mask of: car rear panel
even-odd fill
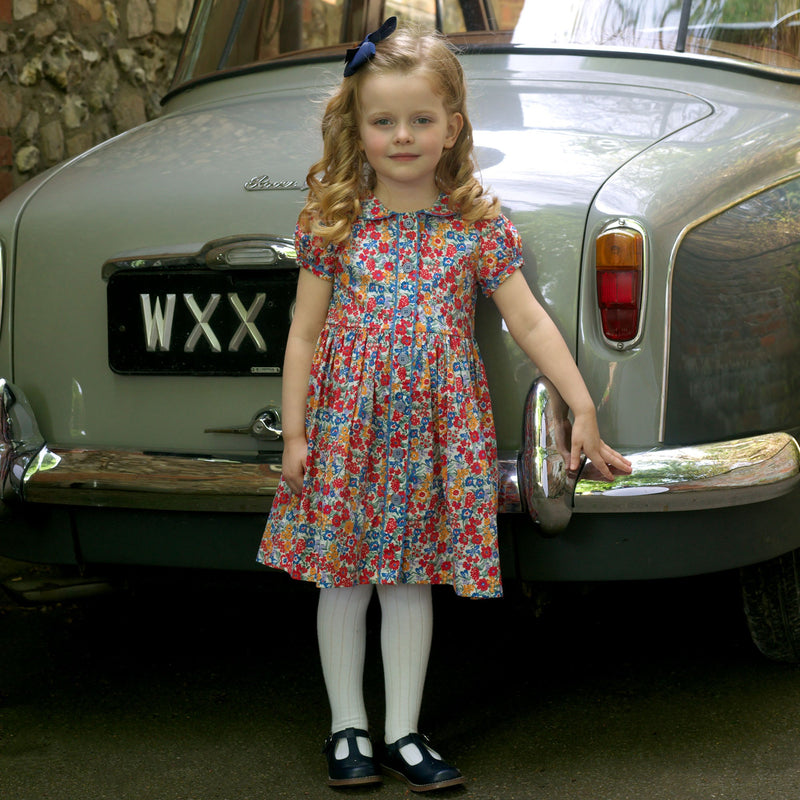
[[[95,446],[115,445],[149,449],[206,451],[256,449],[250,437],[204,434],[205,428],[244,426],[259,409],[280,402],[279,380],[254,376],[237,378],[115,374],[109,367],[107,303],[107,283],[101,275],[105,262],[124,253],[157,254],[170,250],[194,253],[207,242],[229,236],[256,233],[291,236],[305,195],[299,189],[248,193],[242,187],[249,178],[273,169],[277,177],[291,176],[303,179],[315,145],[315,132],[308,130],[308,100],[304,97],[266,92],[255,101],[233,102],[220,107],[171,115],[113,140],[59,173],[29,202],[18,235],[15,307],[15,380],[29,396],[47,441]],[[276,312],[288,319],[289,302]],[[180,353],[183,343],[176,338],[174,349]]]
[[[604,437],[622,447],[638,448],[654,442],[674,445],[715,441],[762,431],[788,429],[799,424],[790,386],[797,383],[797,310],[789,295],[770,309],[780,317],[773,322],[787,334],[782,345],[769,339],[764,327],[751,324],[764,314],[764,295],[796,291],[796,243],[800,238],[797,217],[764,214],[764,203],[753,200],[785,184],[788,176],[800,174],[797,116],[800,86],[708,68],[688,70],[677,64],[672,71],[674,84],[713,103],[715,113],[675,132],[621,167],[601,188],[589,213],[586,232],[587,279],[582,286],[582,328],[577,357],[582,373],[600,406],[599,419]],[[649,272],[642,344],[609,357],[610,348],[598,333],[595,287],[589,270],[594,237],[604,223],[620,216],[643,221],[648,232]],[[704,226],[720,227],[712,219],[737,206],[740,220],[724,233],[726,253],[713,255],[702,242]],[[771,387],[766,388],[744,378],[760,370]],[[762,244],[771,239],[784,253],[778,259]],[[768,395],[756,423],[752,412]],[[711,272],[713,280],[703,279],[699,267]],[[721,295],[723,281],[732,281]]]
[[[224,80],[228,100],[217,100],[217,82],[177,95],[163,118],[109,142],[58,172],[30,201],[20,225],[16,264],[14,380],[26,392],[47,441],[63,444],[200,452],[251,451],[261,446],[247,437],[205,432],[207,428],[244,426],[259,409],[280,402],[280,381],[263,373],[244,377],[120,374],[109,367],[108,338],[106,308],[108,286],[101,273],[105,262],[131,253],[146,258],[164,252],[196,252],[213,239],[249,234],[268,234],[291,238],[304,195],[296,186],[318,153],[318,110],[334,76],[329,65],[305,65]],[[484,179],[501,196],[504,209],[519,227],[525,244],[526,274],[572,347],[576,344],[582,246],[589,206],[608,177],[663,137],[712,113],[706,101],[668,87],[623,86],[612,72],[603,82],[575,82],[573,60],[538,58],[541,71],[515,56],[465,56],[472,90],[472,112],[477,152]],[[482,308],[478,334],[494,391],[499,447],[519,448],[522,407],[536,370],[509,340],[495,311]],[[167,293],[160,282],[148,294],[146,276],[134,293],[147,296],[152,312],[159,296],[163,313]],[[620,133],[617,109],[629,109],[628,123]],[[257,176],[264,191],[245,191],[244,184]],[[599,355],[605,364],[617,359],[613,351]],[[198,309],[205,308],[209,296],[197,294]],[[287,316],[290,309],[275,307],[269,313]],[[224,360],[227,337],[219,336]]]

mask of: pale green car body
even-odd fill
[[[502,468],[500,524],[504,574],[524,580],[600,580],[669,577],[745,567],[752,607],[753,579],[772,585],[800,543],[797,434],[800,426],[800,52],[789,66],[750,63],[738,57],[617,46],[508,44],[509,37],[487,32],[476,47],[462,40],[476,150],[483,180],[497,193],[525,242],[525,276],[564,334],[596,402],[602,436],[634,461],[634,474],[609,486],[585,471],[576,479],[566,475],[557,445],[563,413],[547,385],[532,390],[538,373],[512,342],[491,302],[479,300],[477,332],[491,388]],[[341,47],[205,75],[185,74],[199,15],[213,3],[198,3],[179,79],[159,117],[35,178],[0,204],[3,291],[0,354],[4,418],[3,469],[5,515],[0,523],[0,552],[19,558],[101,569],[117,564],[255,569],[255,551],[280,467],[280,353],[274,345],[288,325],[294,276],[292,236],[305,197],[304,176],[320,151],[319,106],[341,77]],[[107,310],[107,291],[132,276],[196,271],[245,274],[225,259],[242,257],[268,288],[253,329],[222,300],[216,314],[231,314],[244,353],[271,318],[280,330],[268,336],[270,354],[241,375],[140,374],[145,332],[140,332],[131,375],[110,367],[109,343],[131,331]],[[635,336],[619,344],[603,336],[597,302],[593,243],[608,225],[639,230],[646,244],[639,326]],[[173,350],[180,351],[199,317],[174,334]],[[217,337],[222,365],[233,350],[229,333]],[[789,659],[787,652],[753,634],[766,653]],[[211,341],[199,326],[194,349]]]

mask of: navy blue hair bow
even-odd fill
[[[348,77],[355,73],[358,69],[375,55],[376,49],[376,44],[382,41],[392,34],[395,30],[397,25],[397,18],[393,15],[383,23],[380,28],[367,36],[358,48],[348,49],[345,56],[345,63],[344,76]]]

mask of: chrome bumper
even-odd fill
[[[555,535],[566,527],[572,513],[622,513],[679,511],[712,509],[761,502],[787,494],[800,484],[800,447],[794,437],[785,433],[771,433],[742,439],[676,448],[665,448],[625,454],[632,463],[631,475],[619,474],[613,482],[606,481],[591,462],[585,463],[577,477],[567,471],[571,430],[565,403],[549,381],[542,378],[535,382],[526,403],[524,446],[519,460],[521,497],[544,535]]]
[[[117,450],[66,448],[47,445],[39,431],[29,404],[21,391],[0,378],[0,484],[4,506],[19,500],[29,503],[186,511],[267,512],[280,480],[280,456],[257,458],[223,458]]]
[[[583,467],[579,478],[566,469],[570,430],[566,405],[546,378],[536,381],[526,404],[524,442],[522,453],[500,453],[499,508],[501,513],[530,513],[543,535],[554,535],[565,528],[573,513],[656,512],[709,509],[758,502],[784,495],[800,484],[800,447],[793,437],[784,433],[766,434],[745,439],[673,449],[662,449],[626,454],[633,464],[632,475],[619,475],[612,484],[604,480],[590,462]],[[4,504],[19,500],[30,503],[143,509],[267,513],[280,479],[280,458],[219,458],[126,451],[62,448],[45,444],[24,394],[0,378],[0,484]]]

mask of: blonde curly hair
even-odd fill
[[[404,25],[378,44],[373,58],[344,80],[329,100],[322,121],[323,157],[310,168],[307,178],[309,191],[301,219],[301,226],[327,243],[338,243],[346,240],[361,210],[361,199],[374,189],[375,176],[360,145],[359,125],[360,121],[359,91],[364,79],[370,75],[393,73],[422,75],[428,78],[449,114],[458,113],[463,117],[463,127],[452,148],[445,150],[437,166],[435,177],[438,189],[448,195],[450,207],[469,223],[498,216],[500,207],[498,199],[488,193],[474,174],[476,169],[473,153],[472,127],[466,110],[466,84],[462,67],[449,43],[438,33]]]

